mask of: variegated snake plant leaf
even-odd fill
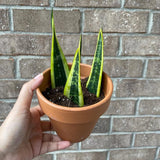
[[[72,101],[76,104],[81,107],[82,106],[84,105],[83,95],[82,91],[80,75],[80,59],[81,51],[80,53],[81,49],[81,39],[80,37],[79,45],[78,49],[76,51],[72,65],[69,75],[69,76],[66,83],[64,90],[64,95],[68,97]]]
[[[69,74],[69,70],[66,59],[61,48],[57,38],[56,36],[54,20],[53,13],[53,9],[51,15],[52,32],[52,38],[51,55],[51,84],[52,88],[54,88],[58,86],[65,86],[65,84],[67,80]]]
[[[98,37],[97,42],[96,50],[94,55],[94,59],[93,59],[91,71],[87,82],[86,87],[88,90],[90,92],[94,94],[98,97],[100,96],[101,86],[102,77],[103,67],[103,36],[102,29],[100,29]]]

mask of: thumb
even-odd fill
[[[33,95],[33,91],[37,88],[39,87],[43,80],[43,75],[42,73],[38,75],[33,79],[23,85],[18,97],[18,98],[14,107],[14,108],[29,109],[31,104],[31,102]]]

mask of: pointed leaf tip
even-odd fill
[[[66,83],[64,90],[64,95],[66,96],[73,101],[73,102],[81,107],[84,105],[83,95],[82,90],[80,76],[80,57],[81,39],[80,37],[79,45],[78,49],[76,51],[72,65],[69,75],[69,76]]]
[[[94,94],[98,97],[100,96],[101,86],[102,77],[103,67],[103,36],[102,29],[100,29],[97,41],[96,51],[95,52],[93,61],[91,70],[87,83],[86,87],[89,91],[90,92]]]
[[[67,63],[67,62],[64,55],[57,38],[56,36],[54,20],[53,11],[52,9],[51,15],[52,31],[52,37],[51,54],[51,84],[52,88],[54,88],[58,86],[65,86],[65,84],[69,74],[69,69]]]

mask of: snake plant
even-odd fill
[[[52,32],[52,36],[51,55],[51,84],[52,88],[54,88],[58,86],[63,86],[64,88],[64,95],[68,97],[70,99],[76,104],[83,107],[84,103],[83,95],[82,91],[80,75],[80,68],[81,54],[82,38],[80,37],[79,45],[76,51],[72,65],[70,72],[69,70],[66,59],[61,48],[56,35],[54,20],[53,13],[53,9],[51,15]],[[95,52],[91,70],[86,86],[89,92],[93,93],[94,94],[98,97],[100,96],[101,85],[103,68],[103,34],[101,29],[100,29],[97,41],[96,51]]]
[[[52,37],[51,54],[51,84],[52,88],[54,88],[58,86],[65,86],[65,84],[67,80],[69,74],[69,70],[66,59],[60,46],[57,38],[56,35],[54,20],[53,13],[53,9],[51,15],[52,32]]]
[[[103,65],[103,34],[101,29],[100,29],[97,41],[96,51],[95,52],[93,61],[91,71],[87,82],[86,87],[88,90],[90,92],[94,94],[98,97],[100,96],[101,84],[102,79]]]
[[[80,63],[81,47],[81,39],[80,37],[79,45],[78,49],[76,51],[72,65],[69,75],[69,76],[66,83],[64,90],[64,95],[68,97],[70,99],[76,104],[80,106],[80,107],[84,105],[83,95],[82,90],[80,76]]]

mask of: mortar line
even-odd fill
[[[133,135],[133,132],[134,131],[129,131],[131,132],[127,131],[125,132],[112,132],[111,134],[107,133],[108,134],[104,133],[92,133],[91,136],[112,136],[127,135]],[[136,135],[141,135],[146,134],[144,135],[151,134],[160,135],[160,131],[137,131],[135,132],[134,133]]]
[[[50,58],[50,55],[46,56],[42,56],[38,55],[39,56],[35,55],[19,55],[14,57],[18,59],[18,60],[25,59],[33,59],[34,58],[39,59]],[[69,58],[70,58],[70,57],[69,56]]]
[[[141,132],[143,131],[139,132],[138,131],[133,133],[136,135],[147,134],[158,134],[159,136],[160,132],[160,131],[145,131]],[[127,134],[131,134],[130,135],[134,132],[113,132],[112,135],[122,135],[123,133],[123,135]]]
[[[95,153],[102,152],[106,152],[109,150],[105,149],[90,149],[92,150],[88,149],[83,149],[85,150],[78,151],[78,153],[86,153],[90,152],[88,153],[95,152]],[[58,154],[65,153],[63,154],[68,153],[77,153],[77,150],[65,150],[61,151],[62,150],[58,151],[54,151],[53,155],[55,152],[56,156]],[[51,153],[52,153],[52,152],[51,151]]]
[[[14,99],[0,99],[0,101],[2,101],[6,103],[12,103],[16,102],[16,98]]]
[[[148,65],[148,59],[146,59],[144,65],[142,76],[142,77],[146,78],[147,71]]]
[[[55,154],[53,154],[53,160],[56,160],[57,159],[57,155]]]
[[[113,82],[117,80],[132,80],[147,81],[160,81],[160,78],[154,78],[156,79],[150,78],[140,78],[136,77],[132,78],[122,78],[124,77],[112,78],[111,76],[111,78]],[[150,95],[152,96],[145,96],[147,97],[143,96],[139,96],[131,97],[127,97],[127,99],[138,99],[139,98],[148,100],[147,99],[149,100],[152,99],[159,99],[159,97],[157,96]],[[121,98],[125,99],[125,97],[116,97],[115,93],[113,91],[112,98],[119,98],[117,99]],[[0,79],[1,80],[16,80],[13,78],[2,78],[4,79]],[[23,78],[19,79],[23,81],[24,80],[28,80],[31,78]],[[19,73],[19,66],[17,66],[18,70]],[[115,87],[115,84],[114,85]]]
[[[0,35],[4,35],[9,34],[13,35],[17,34],[22,35],[50,35],[51,37],[52,33],[51,32],[49,33],[50,32],[47,33],[43,32],[45,33],[39,32],[27,32],[13,31],[15,32],[9,31],[2,31],[4,32],[0,31]],[[58,32],[58,34],[59,34],[59,33]]]
[[[110,116],[110,127],[108,133],[108,134],[112,134],[113,122],[113,118],[114,117]]]
[[[15,78],[18,79],[20,79],[21,75],[20,77],[20,65],[19,67],[20,63],[19,65],[19,59],[17,57],[15,61],[16,61],[16,74]]]
[[[13,16],[13,11],[10,7],[9,12],[9,19],[10,27],[10,31],[13,32],[14,31],[14,27]]]
[[[110,149],[107,154],[107,159],[105,160],[110,160]]]
[[[131,144],[131,148],[133,148],[135,143],[135,133],[133,133],[132,138]]]
[[[154,33],[139,33],[135,32],[127,33],[128,32],[124,33],[120,33],[122,32],[116,33],[104,32],[103,35],[110,36],[132,36],[130,37],[135,36],[143,37],[150,36],[155,36],[160,37],[160,35],[158,35]],[[52,33],[50,32],[32,32],[16,31],[13,32],[9,31],[0,31],[0,35],[11,34],[20,34],[24,35],[28,34],[31,35],[52,35]],[[81,33],[79,32],[73,32],[69,33],[61,32],[57,32],[57,35],[78,35]],[[96,35],[98,34],[98,30],[97,32],[83,32],[83,35]]]
[[[14,58],[12,57],[14,60],[14,77],[16,80],[17,76],[17,60],[14,56]]]
[[[51,0],[49,1],[50,5],[49,3],[50,7],[54,8],[55,0]]]
[[[122,150],[126,150],[130,149],[128,150],[133,149],[131,150],[138,149],[154,149],[157,147],[155,146],[141,146],[143,147],[139,147],[129,148],[130,147],[126,148],[116,148],[102,149],[87,149],[79,151],[79,153],[95,152],[103,152],[112,151]],[[54,151],[55,154],[64,153],[77,153],[77,150],[66,150],[62,151]]]
[[[112,36],[143,36],[143,37],[151,35],[149,36],[155,36],[159,37],[160,35],[155,33],[148,33],[144,32],[146,33],[141,32],[143,33],[137,32],[111,32],[107,31],[109,32],[103,32],[103,35]],[[84,32],[84,35],[93,35],[91,34],[96,35],[98,34],[98,31],[91,31],[93,32],[89,31],[91,32]]]
[[[137,100],[137,98],[113,98],[110,100],[125,100],[123,101],[127,100],[125,101],[130,100]],[[5,99],[1,98],[0,101],[9,102],[15,102],[16,99],[12,98],[8,99]],[[140,98],[140,100],[160,100],[160,97],[154,98],[150,97],[149,99],[144,98]],[[112,116],[108,115],[102,115],[101,118],[109,118]],[[123,115],[111,115],[115,117],[117,116],[118,117]],[[22,81],[26,80],[25,81],[30,79],[22,79],[19,81],[23,80]],[[6,79],[9,80],[17,80],[15,79]],[[148,116],[152,116],[154,115],[150,115]],[[3,79],[2,79],[0,80],[5,80]],[[34,99],[35,101],[37,100],[35,99]],[[126,116],[128,116],[127,114]],[[130,114],[129,116],[131,116]],[[143,116],[142,114],[141,116]]]
[[[123,56],[119,57],[109,56],[110,57],[105,56],[104,59],[105,60],[115,59],[120,60],[129,60],[127,59],[134,60],[143,60],[141,61],[148,60],[160,60],[160,57],[154,56],[150,57],[144,56],[145,57],[141,56],[135,56],[137,57],[129,56]],[[7,55],[3,56],[5,55],[0,56],[0,60],[1,59],[18,58],[16,57],[21,58],[28,58],[26,59],[35,58],[41,59],[45,58],[49,58],[51,56],[49,55],[33,55],[35,54],[26,55],[21,54],[19,55]],[[92,60],[93,59],[93,55],[90,56],[86,55],[82,55],[82,58],[85,63],[87,59],[88,60]],[[66,55],[66,58],[71,59],[69,58],[73,59],[74,55]],[[137,78],[141,78],[139,77],[122,77],[122,78],[130,78],[134,79]],[[119,79],[120,77],[114,77],[118,79]],[[144,78],[144,77],[140,77],[142,78]],[[154,78],[157,79],[159,78]]]
[[[160,118],[160,115],[112,115],[114,119],[115,118]]]
[[[119,49],[117,54],[119,54],[116,56],[122,56],[122,51],[123,51],[122,47],[123,49],[122,44],[122,36],[120,36],[119,39]]]
[[[80,142],[78,143],[77,144],[77,145],[79,152],[82,148],[82,143]]]
[[[148,25],[148,29],[147,33],[150,34],[152,29],[153,23],[153,15],[152,11],[149,12]]]
[[[156,151],[155,160],[158,160],[159,152],[160,148],[158,147]]]
[[[160,100],[160,97],[138,97],[138,99],[135,97],[134,98],[132,97],[116,97],[111,99],[114,101],[115,100],[138,100],[139,99],[140,100]]]
[[[152,115],[154,114],[150,114],[146,115],[112,115],[113,118],[119,118],[117,119],[124,118],[160,118],[160,115],[154,115],[156,114]],[[101,116],[101,118],[110,118],[110,115],[106,116]]]
[[[14,64],[15,69],[14,70],[15,74],[14,72],[15,79],[18,79],[17,74],[18,67],[17,62],[18,64],[17,60],[18,59],[14,57],[15,65]]]
[[[80,32],[82,36],[84,29],[84,12],[85,11],[81,10],[81,27],[80,25],[81,29],[80,27],[81,32]]]
[[[117,87],[118,79],[112,79],[113,83],[113,90],[112,97],[116,97],[116,91]]]
[[[130,115],[132,114],[128,115],[127,114],[125,115],[126,114],[120,115],[117,114],[116,116],[116,114],[111,116],[114,118],[160,118],[160,116],[158,115],[153,114],[155,115],[152,114],[148,114],[147,116],[141,115],[132,115],[134,114]],[[103,115],[102,114],[101,119],[105,118],[103,119],[108,118],[112,117],[109,115],[108,115]],[[112,131],[112,133],[113,133],[113,132]]]
[[[145,9],[133,8],[122,8],[123,6],[124,5],[125,5],[125,1],[124,4],[123,5],[123,1],[120,8],[112,7],[63,7],[65,6],[59,7],[55,7],[54,6],[54,10],[67,10],[65,11],[78,10],[82,9],[85,10],[102,10],[104,9],[116,11],[118,10],[119,11],[124,11],[133,12],[137,11],[140,12],[144,12],[144,11],[148,12],[152,11],[154,13],[160,13],[160,11],[155,9],[147,9],[143,8]],[[26,6],[10,5],[0,5],[0,9],[10,9],[8,8],[15,9],[24,9],[28,10],[26,9],[37,10],[51,10],[53,7],[50,7],[53,5],[51,4],[52,5],[46,6]],[[53,4],[56,2],[53,0]],[[49,0],[51,1],[52,1],[52,0]]]
[[[144,78],[144,77],[111,77],[112,80],[120,80],[121,81],[121,80],[149,80],[149,81],[152,80],[152,81],[157,81],[160,80],[160,78],[155,78],[154,77],[152,78],[152,77],[147,77],[147,78]],[[156,96],[150,95],[150,96],[146,96],[146,97],[155,97]],[[138,97],[143,97],[143,96],[135,96],[137,99]],[[157,96],[156,97],[157,97]]]
[[[113,60],[111,59],[124,60],[142,60],[143,61],[147,59],[157,59],[155,60],[159,59],[160,59],[160,58],[156,57],[146,57],[148,56],[144,57],[138,56],[137,57],[129,56],[122,56],[118,57],[114,56],[116,57],[110,56],[104,56],[104,60],[111,60],[109,59]],[[93,55],[88,56],[87,54],[87,56],[83,55],[82,54],[84,61],[86,59],[87,61],[88,59],[91,60],[93,59]]]
[[[103,35],[106,36],[104,35],[109,36],[137,36],[142,37],[151,36],[155,36],[160,37],[160,35],[155,33],[145,33],[131,32],[104,32],[103,30]],[[91,32],[85,32],[82,34],[87,35],[97,35],[98,33],[98,31],[93,32],[89,31]],[[77,33],[65,33],[59,32],[56,34],[79,34]],[[30,33],[32,32],[27,32]]]
[[[142,149],[154,149],[157,147],[143,147],[145,148],[141,147],[136,147],[132,148],[120,148],[112,149],[114,148],[108,149],[100,149],[102,150],[98,149],[88,150],[80,152],[79,153],[93,152],[103,152],[112,151],[125,150],[133,150],[137,149],[135,150]],[[56,151],[57,154],[62,153],[78,153],[74,151],[64,151],[66,152],[62,151]]]
[[[48,10],[52,9],[51,8],[50,6],[25,6],[11,5],[0,5],[0,9],[19,9],[20,10],[21,9],[28,10],[26,9],[31,10],[45,10],[43,9]]]
[[[139,115],[139,109],[140,99],[138,99],[136,103],[135,110],[135,115]]]
[[[125,2],[125,0],[121,0],[121,8],[124,8]]]
[[[92,7],[69,7],[71,6],[64,7],[66,6],[58,7],[54,7],[55,10],[78,10],[76,9],[80,10],[79,9],[90,10],[94,10],[96,9],[101,10],[105,9],[110,10],[116,11],[114,10],[122,11],[126,11],[133,12],[137,11],[141,12],[148,11],[152,11],[150,10],[152,9],[147,9],[143,8],[145,9],[135,8],[124,8],[123,5],[125,5],[125,0],[122,0],[121,6],[119,8],[115,7],[104,7],[98,6],[100,7],[96,7],[90,6]],[[9,8],[18,9],[29,9],[44,10],[42,9],[50,10],[52,5],[52,4],[48,6],[29,6],[25,5],[27,6],[9,5],[0,5],[0,9],[5,9]],[[160,13],[160,11],[155,9],[152,10],[154,12]],[[54,4],[56,2],[53,0],[54,1],[50,0],[52,1],[50,2]]]

